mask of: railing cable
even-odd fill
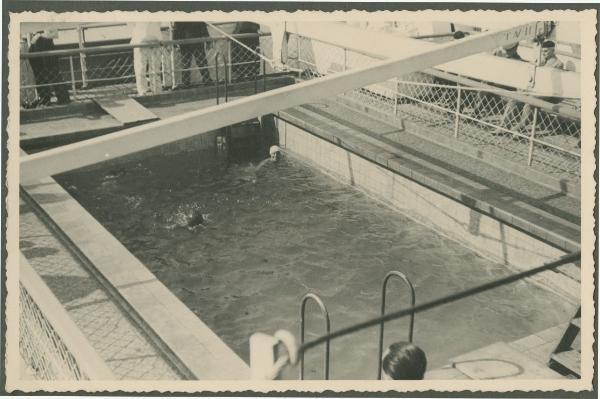
[[[566,255],[553,262],[547,263],[529,270],[518,273],[455,293],[431,301],[390,313],[386,315],[370,319],[366,321],[332,332],[300,345],[298,352],[301,353],[324,342],[338,338],[366,328],[378,325],[381,323],[424,311],[493,289],[497,288],[551,269],[579,260],[581,256],[581,252],[580,251]]]

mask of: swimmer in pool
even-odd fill
[[[255,169],[255,173],[259,171],[266,163],[271,162],[278,162],[281,157],[281,148],[276,145],[274,145],[270,147],[269,153],[270,157],[260,162]]]
[[[192,230],[199,226],[204,227],[206,227],[205,224],[208,220],[208,214],[204,214],[202,213],[198,210],[194,210],[189,218],[187,222],[187,227]]]

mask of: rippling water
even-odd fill
[[[509,274],[508,270],[371,199],[351,187],[341,184],[294,160],[286,159],[276,164],[268,164],[255,175],[252,168],[260,159],[256,157],[229,162],[209,150],[157,156],[70,173],[57,178],[74,197],[157,276],[161,281],[245,360],[249,359],[248,338],[255,331],[271,333],[282,327],[297,334],[299,323],[299,300],[308,290],[317,293],[329,308],[333,330],[376,316],[379,312],[381,281],[389,270],[399,270],[408,275],[416,288],[417,302],[422,302]],[[550,292],[522,281],[499,289],[416,315],[414,342],[426,350],[431,368],[443,365],[450,357],[499,341],[510,341],[566,321],[573,311],[572,307]],[[332,341],[331,379],[370,379],[376,376],[378,329],[374,328]],[[388,296],[388,311],[408,305],[408,294],[398,282],[391,281]],[[322,377],[322,348],[316,348],[306,356],[306,378]],[[307,336],[308,340],[322,333],[324,327],[315,305],[308,305]],[[406,339],[407,318],[386,324],[386,343]],[[205,214],[205,224],[192,229],[187,228],[187,221],[194,212]],[[286,377],[295,378],[295,370],[287,372]]]

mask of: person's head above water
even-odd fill
[[[269,152],[271,161],[278,161],[281,155],[281,149],[276,145],[272,145],[274,146],[271,146]]]
[[[382,358],[383,379],[400,380],[422,380],[426,371],[427,361],[424,351],[417,346],[407,342],[396,342],[389,346]]]

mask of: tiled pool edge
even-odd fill
[[[515,269],[524,270],[555,259],[565,254],[564,250],[559,249],[454,199],[435,191],[378,164],[382,162],[389,165],[392,160],[374,147],[370,148],[368,144],[347,143],[327,137],[320,137],[319,133],[312,132],[309,127],[300,127],[288,122],[288,116],[283,112],[278,114],[276,125],[279,133],[279,141],[283,148],[315,165],[321,170],[362,190],[424,224],[457,241],[485,256]],[[558,273],[545,273],[535,277],[533,280],[560,294],[575,304],[580,301],[580,284],[570,278]],[[401,169],[403,165],[394,165]]]
[[[113,295],[142,329],[179,371],[188,378],[204,380],[241,380],[249,378],[249,368],[244,361],[227,346],[221,339],[178,299],[138,260],[92,216],[73,199],[60,185],[50,178],[45,178],[37,184],[25,187],[26,192],[79,250],[92,266],[99,280]]]

